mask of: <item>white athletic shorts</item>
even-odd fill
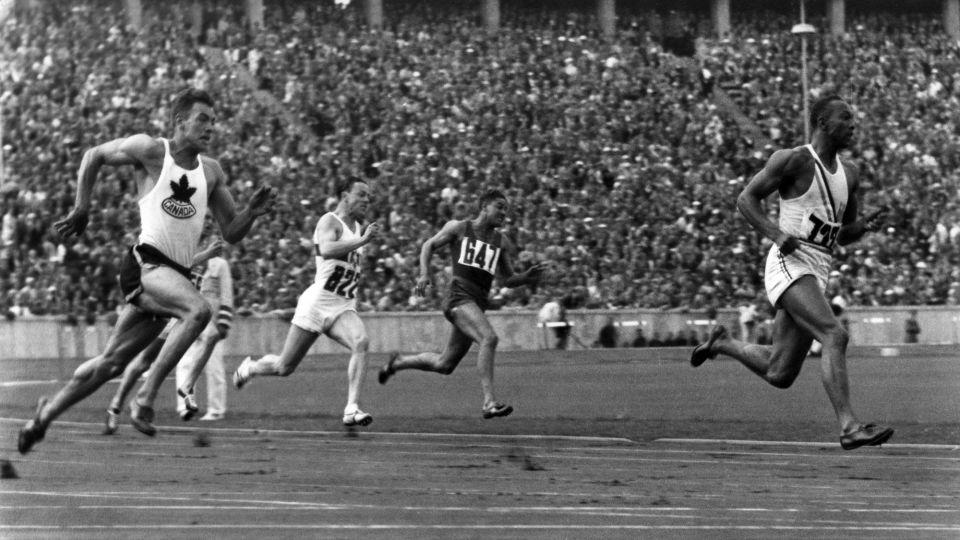
[[[326,333],[340,315],[348,311],[356,311],[356,299],[347,299],[324,289],[322,284],[314,283],[304,291],[300,297],[291,323],[305,330],[321,334]]]
[[[764,279],[766,292],[769,300],[773,306],[778,307],[778,300],[791,284],[804,275],[812,275],[816,278],[822,292],[826,287],[832,260],[831,253],[803,244],[787,256],[781,255],[778,245],[773,245],[767,256]]]

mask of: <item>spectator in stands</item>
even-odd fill
[[[618,331],[615,325],[614,317],[608,316],[605,321],[599,332],[598,337],[594,345],[603,348],[614,348],[618,347]]]
[[[648,344],[646,337],[644,335],[642,327],[638,326],[633,341],[632,339],[631,345],[636,348],[642,348],[647,346]]]
[[[474,3],[395,0],[384,33],[365,32],[359,2],[340,10],[330,2],[265,1],[266,25],[259,35],[243,31],[241,4],[212,0],[201,36],[170,40],[174,29],[187,27],[188,2],[144,3],[144,18],[154,31],[137,33],[125,29],[121,2],[80,0],[66,17],[49,1],[30,16],[7,20],[0,35],[0,95],[8,182],[0,215],[0,279],[12,277],[10,288],[23,289],[30,248],[51,266],[35,277],[37,290],[71,291],[50,313],[84,313],[90,296],[101,316],[116,304],[115,287],[108,285],[112,255],[90,251],[119,235],[135,209],[128,186],[134,173],[121,170],[103,183],[105,208],[117,208],[92,217],[97,232],[78,245],[62,245],[49,231],[50,216],[63,215],[70,202],[71,164],[91,141],[135,131],[161,132],[170,107],[162,98],[184,83],[208,88],[226,108],[220,120],[231,142],[213,142],[243,198],[263,174],[282,174],[286,183],[275,225],[255,234],[234,256],[246,279],[237,304],[262,311],[293,306],[294,292],[277,297],[275,290],[300,291],[309,284],[311,257],[307,219],[325,204],[310,197],[346,173],[384,179],[376,204],[390,209],[390,238],[367,253],[384,271],[371,274],[370,290],[393,290],[389,300],[371,309],[436,310],[438,299],[411,300],[414,260],[425,231],[462,212],[481,184],[499,183],[518,201],[512,234],[519,251],[543,254],[565,270],[562,277],[536,291],[554,298],[578,289],[578,307],[729,308],[761,284],[754,270],[764,241],[715,201],[729,200],[775,147],[799,144],[803,126],[781,119],[794,117],[800,88],[790,27],[794,13],[738,10],[731,36],[702,38],[697,63],[671,54],[660,43],[693,29],[708,37],[708,19],[693,12],[661,17],[625,3],[619,7],[620,37],[607,43],[591,30],[596,21],[590,8],[506,2],[496,48],[476,25]],[[939,14],[851,13],[847,37],[820,35],[811,41],[812,94],[856,95],[862,144],[845,161],[859,165],[869,207],[891,206],[889,234],[836,254],[842,269],[837,288],[855,305],[960,303],[960,222],[954,194],[960,181],[959,80],[953,67],[960,50],[939,27]],[[506,306],[530,306],[530,296],[503,296]],[[843,81],[837,88],[824,88],[823,80]]]
[[[917,310],[913,309],[909,311],[909,315],[905,323],[905,334],[904,343],[918,343],[919,341],[918,337],[921,332],[920,326],[917,317]]]

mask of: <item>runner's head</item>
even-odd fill
[[[369,186],[363,179],[353,176],[348,176],[340,181],[336,188],[336,194],[339,200],[339,204],[347,214],[358,220],[362,220],[366,215],[369,208],[370,195],[369,192]]]
[[[479,205],[481,220],[485,220],[495,227],[501,226],[505,221],[509,207],[507,199],[504,193],[497,189],[489,189],[482,194],[479,199]]]
[[[810,124],[812,132],[815,133],[819,131],[826,135],[829,140],[839,148],[848,148],[853,141],[855,130],[853,110],[839,95],[828,95],[819,99],[811,105],[810,116]]]
[[[213,100],[207,92],[199,89],[189,88],[178,93],[174,98],[171,110],[171,117],[174,128],[174,136],[183,145],[195,148],[199,151],[207,150],[212,139],[216,118],[213,108],[214,104]]]

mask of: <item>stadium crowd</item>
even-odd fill
[[[266,1],[266,28],[251,34],[235,4],[214,1],[198,37],[187,32],[186,1],[166,8],[145,2],[147,30],[138,34],[126,28],[121,1],[87,0],[6,21],[0,34],[0,80],[6,181],[0,192],[0,308],[8,317],[51,314],[90,318],[113,311],[120,300],[115,275],[123,249],[136,240],[135,170],[104,170],[97,186],[95,212],[85,236],[64,243],[50,227],[70,209],[76,173],[84,149],[113,138],[138,132],[167,135],[169,96],[187,84],[210,90],[218,102],[220,131],[212,144],[240,200],[264,181],[280,188],[278,207],[232,254],[240,314],[290,308],[315,275],[311,235],[318,217],[331,206],[334,179],[354,173],[375,185],[375,212],[386,231],[366,249],[365,310],[436,310],[448,274],[436,259],[437,290],[425,300],[413,296],[420,244],[447,219],[473,215],[475,195],[490,185],[503,187],[513,200],[512,217],[505,230],[519,268],[541,259],[554,264],[549,280],[538,288],[496,291],[495,306],[536,308],[561,297],[566,307],[727,308],[762,300],[762,261],[769,246],[736,214],[735,197],[775,148],[798,145],[802,138],[798,43],[789,33],[792,17],[774,12],[736,13],[733,37],[699,40],[696,58],[681,58],[663,49],[663,38],[694,27],[702,37],[710,34],[704,15],[623,12],[616,41],[601,39],[591,12],[545,7],[520,9],[504,2],[503,26],[497,37],[486,36],[474,7],[463,2],[388,2],[384,32],[367,32],[359,5]],[[860,167],[865,208],[891,207],[886,233],[839,250],[828,293],[848,305],[959,304],[960,298],[960,212],[957,207],[959,48],[940,31],[936,14],[902,15],[851,15],[847,37],[812,39],[811,67],[813,95],[836,91],[851,101],[858,113],[858,144],[847,163]],[[763,133],[746,130],[710,94],[735,88],[741,110]]]

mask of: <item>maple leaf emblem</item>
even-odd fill
[[[186,175],[182,175],[178,183],[172,181],[169,183],[173,193],[172,197],[175,200],[189,203],[192,195],[196,192],[196,188],[190,187],[188,180]]]

